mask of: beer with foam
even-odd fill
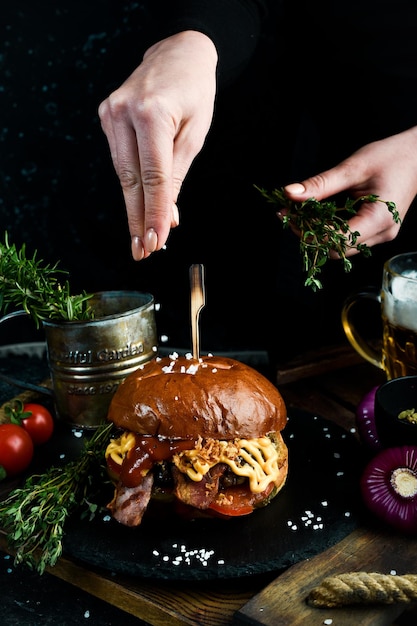
[[[367,288],[348,297],[342,308],[342,322],[345,333],[351,344],[362,357],[385,371],[388,379],[412,375],[417,375],[417,252],[410,252],[397,255],[386,261],[383,269],[382,288]],[[381,343],[377,346],[364,336],[355,323],[352,312],[358,301],[374,300],[380,303],[380,312],[382,320],[383,333]]]
[[[417,270],[408,270],[401,274],[391,275],[388,271],[384,277],[384,282],[381,294],[381,299],[383,330],[383,366],[389,379],[409,375],[417,375]]]

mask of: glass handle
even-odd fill
[[[365,338],[361,334],[353,321],[352,316],[353,310],[359,302],[364,299],[372,300],[381,304],[380,290],[374,289],[363,290],[350,295],[343,304],[341,316],[343,328],[346,336],[352,346],[364,359],[381,369],[384,369],[382,347],[378,349],[374,346]]]

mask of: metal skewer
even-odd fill
[[[191,322],[192,344],[193,359],[198,359],[200,355],[199,352],[199,315],[205,304],[205,293],[204,266],[201,264],[193,264],[190,268],[191,301]]]

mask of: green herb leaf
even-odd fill
[[[45,571],[46,567],[55,565],[62,553],[62,541],[64,534],[64,526],[68,517],[80,507],[87,507],[90,518],[97,511],[97,505],[90,503],[86,496],[90,495],[92,478],[96,474],[104,477],[105,471],[104,455],[113,426],[111,422],[97,428],[91,438],[85,443],[84,450],[78,459],[70,462],[61,467],[51,467],[46,473],[29,477],[21,488],[14,489],[4,501],[0,503],[0,526],[6,533],[8,545],[15,552],[14,565],[24,564],[41,574]]]
[[[0,314],[6,313],[10,307],[20,308],[26,311],[32,318],[39,329],[42,320],[78,320],[91,319],[93,315],[87,302],[93,296],[84,292],[78,295],[71,295],[68,279],[63,279],[67,272],[58,269],[57,265],[51,266],[38,259],[36,251],[31,258],[27,256],[25,244],[19,249],[10,244],[6,232],[4,244],[0,243]]]
[[[400,217],[394,202],[382,200],[378,196],[373,194],[362,196],[356,199],[348,198],[344,206],[340,207],[333,201],[317,201],[314,197],[300,202],[294,202],[287,197],[283,188],[274,189],[270,192],[255,185],[255,187],[269,203],[275,204],[279,210],[286,209],[282,222],[284,228],[293,227],[300,233],[300,250],[303,261],[303,267],[307,275],[305,285],[310,287],[315,291],[322,288],[322,284],[318,276],[330,256],[331,251],[337,252],[343,263],[344,271],[349,272],[352,267],[352,263],[346,256],[347,250],[354,248],[365,256],[371,256],[371,249],[365,244],[356,243],[361,233],[355,231],[351,231],[346,216],[350,217],[356,213],[359,205],[365,202],[383,202],[391,213],[395,222],[400,223]]]

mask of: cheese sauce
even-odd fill
[[[191,479],[195,481],[201,481],[204,475],[217,463],[226,463],[236,475],[248,478],[251,491],[255,493],[263,492],[271,482],[275,481],[279,475],[278,458],[278,453],[272,441],[267,437],[247,440],[243,439],[236,439],[232,441],[220,441],[209,439],[205,441],[203,446],[202,440],[198,442],[196,448],[184,451],[174,455],[173,461],[177,467]]]
[[[111,440],[106,451],[106,460],[122,469],[122,465],[130,450],[136,449],[136,462],[132,459],[129,470],[124,468],[124,474],[144,474],[151,468],[154,462],[169,458],[172,454],[172,460],[179,470],[196,482],[201,481],[210,468],[219,463],[226,463],[236,475],[248,478],[251,492],[256,493],[262,493],[270,483],[277,480],[279,473],[278,461],[279,457],[276,447],[268,436],[255,439],[237,439],[230,441],[208,439],[203,441],[200,437],[196,444],[191,442],[157,441],[155,437],[139,438],[132,432],[124,432],[120,438]],[[131,476],[127,482],[133,484],[135,476]],[[141,454],[137,454],[141,445],[145,448]],[[181,450],[182,446],[193,449]]]

